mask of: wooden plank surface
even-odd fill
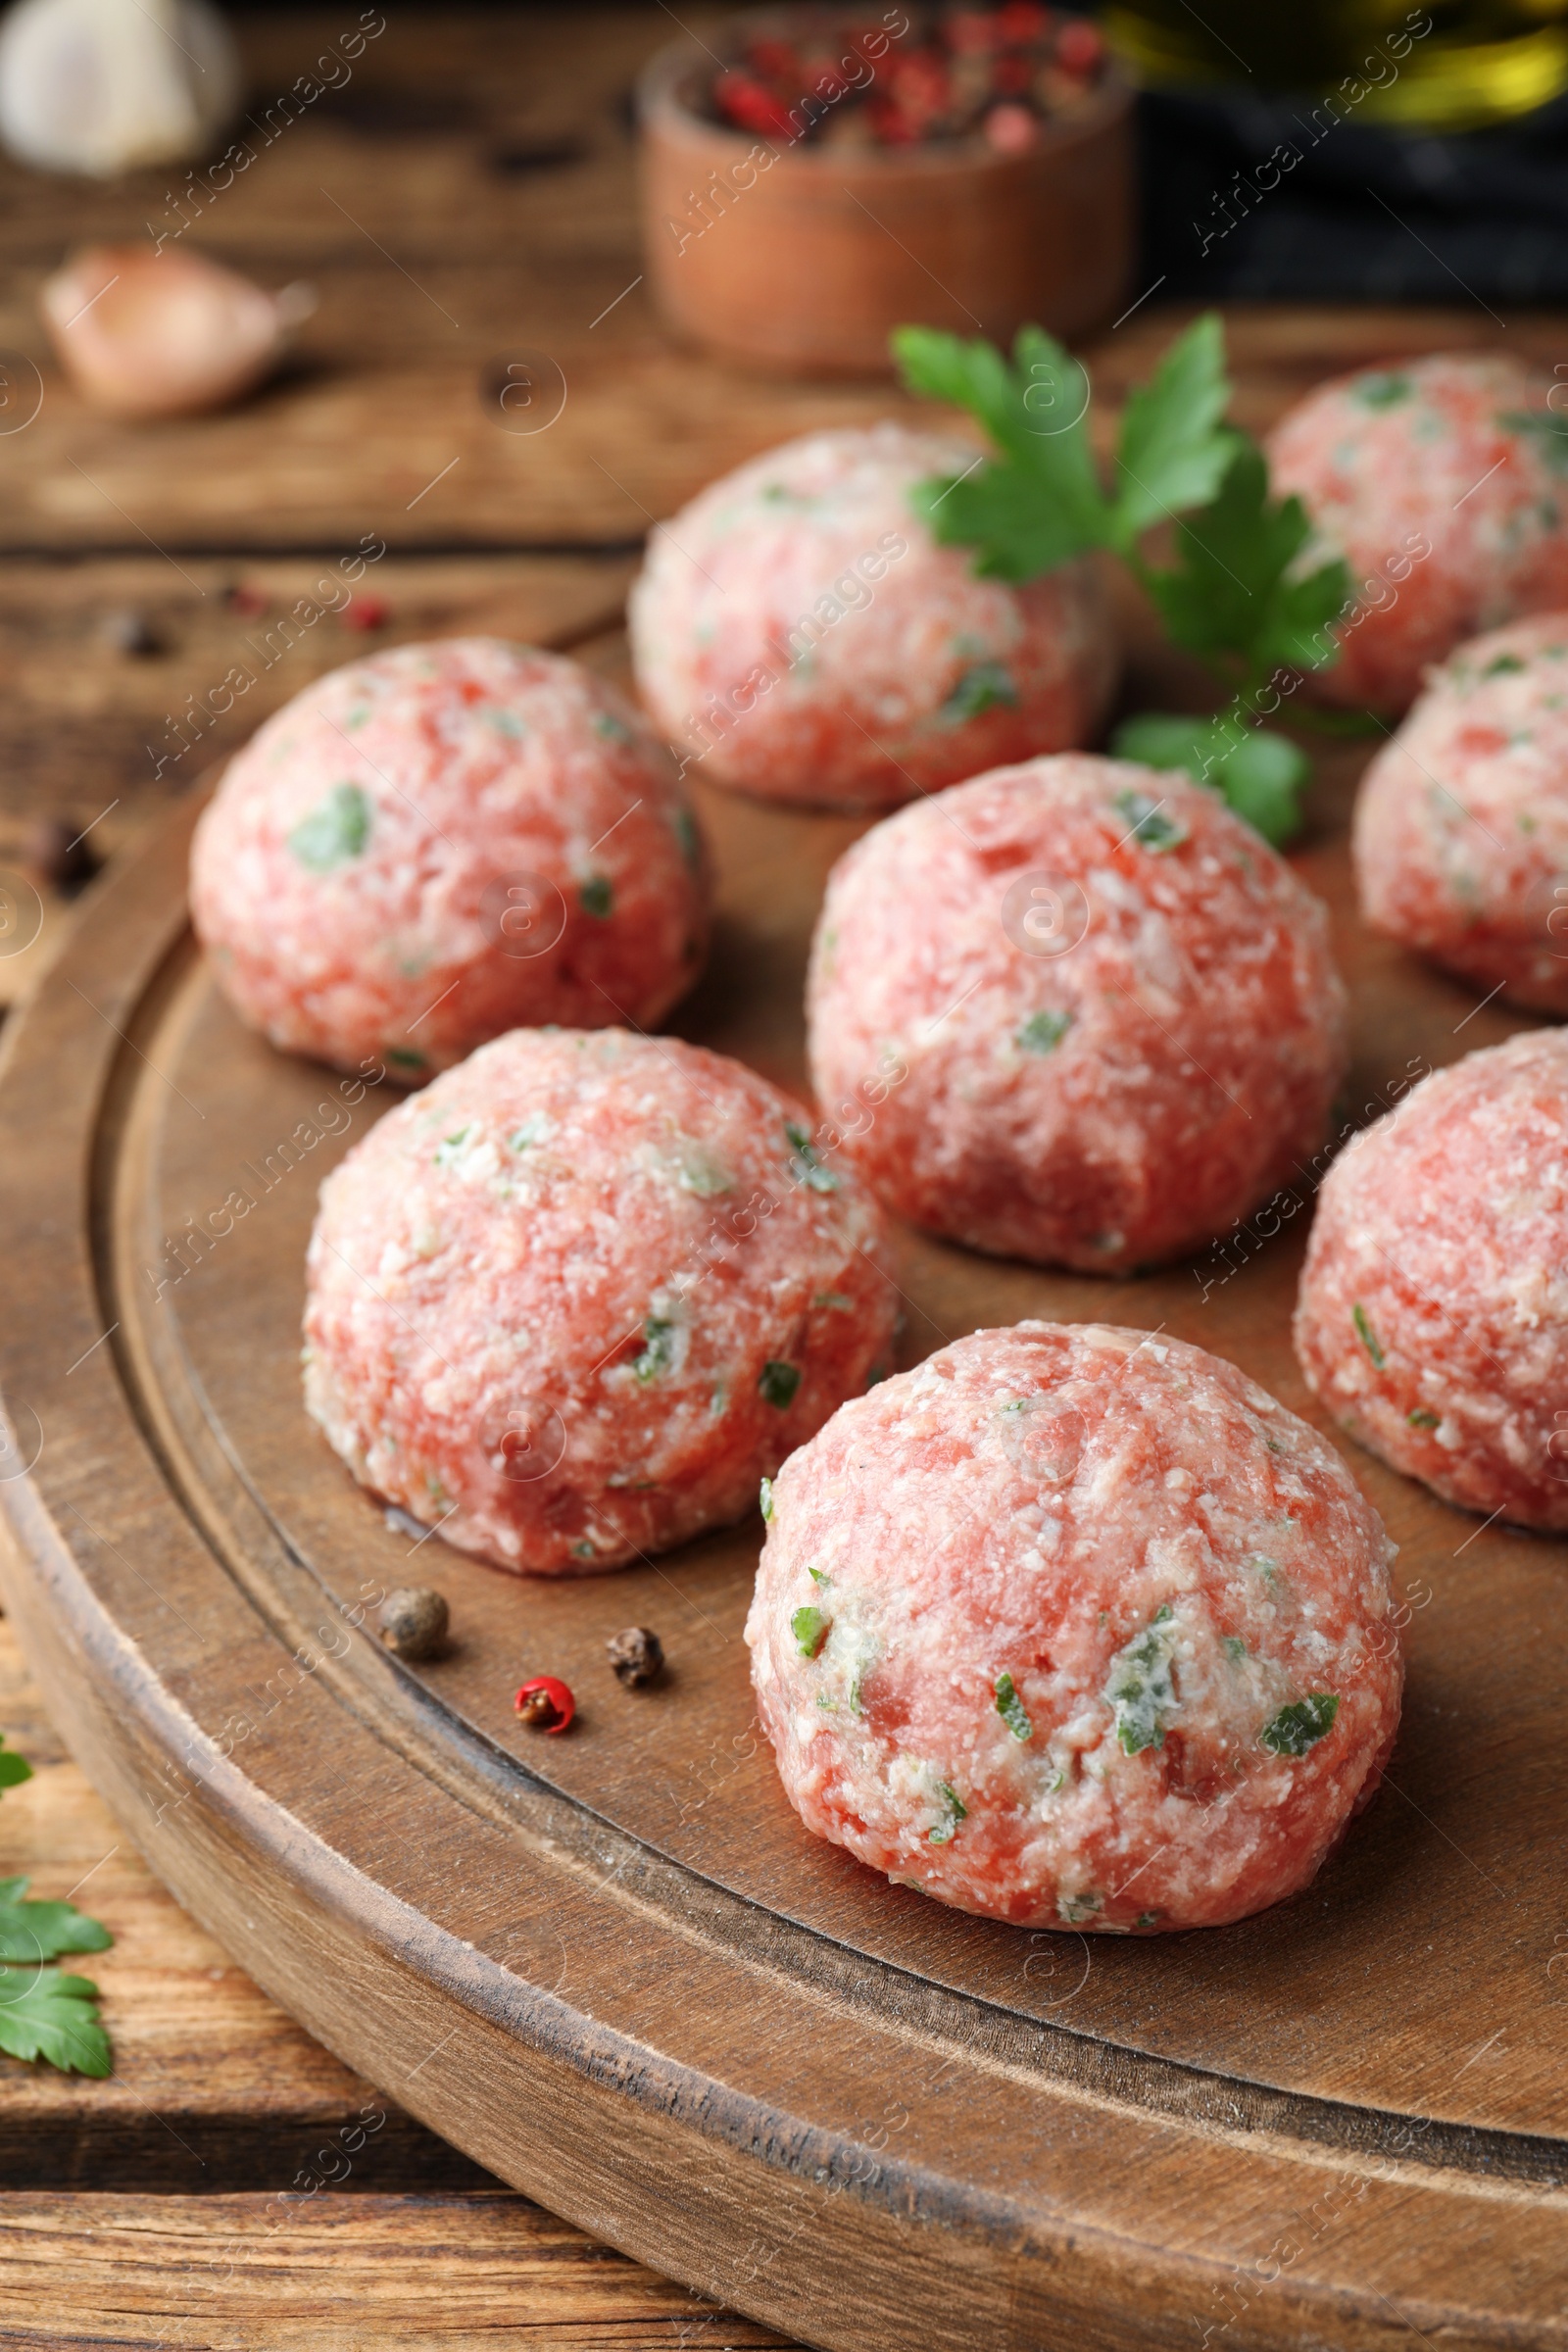
[[[74,1900],[112,1929],[115,1946],[75,1965],[98,1983],[117,2061],[112,2079],[98,2082],[0,2057],[0,2346],[183,2345],[251,2352],[264,2307],[270,2346],[337,2352],[339,2347],[552,2347],[782,2346],[789,2340],[662,2279],[499,2184],[315,2042],[174,1903],[64,1749],[6,1620],[0,1617],[0,1728],[34,1766],[34,1780],[6,1794],[0,1814],[0,1871],[30,1875],[35,1897]]]
[[[107,2346],[146,2347],[153,2352],[790,2352],[791,2339],[668,2282],[510,2192],[387,2196],[350,2190],[282,2209],[268,2196],[0,2195],[0,2346],[14,2352],[104,2352]]]

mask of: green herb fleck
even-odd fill
[[[1143,793],[1129,788],[1114,795],[1114,806],[1127,821],[1131,836],[1152,853],[1162,854],[1176,847],[1188,837],[1188,828],[1181,820],[1167,816],[1159,806]]]
[[[1010,1673],[1004,1672],[995,1682],[994,1690],[996,1708],[1012,1737],[1019,1741],[1027,1741],[1032,1736],[1033,1728],[1032,1723],[1016,1690]]]
[[[1484,665],[1480,674],[1484,677],[1524,672],[1527,666],[1526,662],[1515,654],[1505,652],[1496,656]]]
[[[13,1750],[8,1750],[5,1745],[5,1736],[0,1733],[0,1790],[21,1785],[32,1777],[32,1769],[25,1759]]]
[[[802,1375],[800,1368],[786,1361],[770,1360],[765,1362],[758,1382],[759,1392],[766,1403],[780,1410],[786,1409],[792,1402],[800,1386]]]
[[[1372,371],[1357,377],[1351,388],[1355,397],[1367,408],[1382,409],[1397,404],[1410,396],[1411,384],[1408,375],[1397,371]]]
[[[610,916],[613,900],[612,888],[609,878],[602,875],[592,875],[579,884],[578,894],[579,902],[585,912],[599,920]]]
[[[1159,1910],[1146,1910],[1137,1914],[1136,1925],[1141,1928],[1154,1927],[1160,1916]]]
[[[1352,1321],[1357,1334],[1374,1367],[1382,1370],[1386,1362],[1385,1352],[1372,1330],[1369,1320],[1361,1304],[1357,1302],[1352,1305]]]
[[[1103,1695],[1114,1712],[1117,1738],[1125,1753],[1132,1755],[1164,1745],[1164,1718],[1177,1704],[1170,1665],[1177,1630],[1170,1605],[1163,1604],[1149,1625],[1117,1653]]]
[[[591,723],[595,732],[603,739],[619,744],[632,742],[632,732],[616,714],[607,710],[601,710],[595,713]]]
[[[542,1140],[548,1132],[548,1120],[541,1114],[536,1114],[526,1120],[508,1140],[510,1149],[515,1152],[525,1151]]]
[[[808,1573],[813,1582],[820,1587],[825,1587],[831,1584],[831,1577],[828,1572],[819,1569],[813,1566],[808,1566]]]
[[[644,1346],[630,1367],[638,1381],[646,1385],[670,1370],[674,1359],[676,1324],[670,1319],[649,1317],[643,1326]]]
[[[983,662],[962,672],[936,714],[939,724],[960,725],[996,707],[1016,708],[1018,697],[1010,675],[1001,662]]]
[[[814,1659],[818,1654],[827,1637],[831,1621],[823,1611],[811,1604],[806,1604],[796,1609],[791,1616],[790,1625],[800,1655],[808,1659]]]
[[[1228,1656],[1234,1661],[1240,1661],[1247,1656],[1247,1645],[1242,1638],[1235,1636],[1226,1636],[1223,1641],[1223,1645]]]
[[[760,1481],[759,1501],[760,1513],[764,1523],[770,1523],[774,1515],[773,1494],[773,1481],[764,1475]]]
[[[1103,1899],[1097,1891],[1073,1894],[1064,1893],[1058,1896],[1057,1905],[1058,1916],[1068,1925],[1081,1925],[1092,1919],[1103,1909]]]
[[[1416,1408],[1409,1411],[1406,1416],[1407,1422],[1410,1426],[1426,1430],[1435,1430],[1440,1426],[1441,1416],[1425,1408]]]
[[[451,1168],[461,1156],[464,1149],[473,1131],[470,1124],[442,1139],[437,1147],[434,1156],[435,1165],[444,1169]]]
[[[1560,420],[1553,413],[1514,412],[1499,414],[1496,420],[1504,429],[1523,437],[1534,445],[1537,454],[1552,471],[1568,475],[1568,420]]]
[[[1260,1735],[1261,1743],[1275,1755],[1298,1757],[1332,1729],[1341,1703],[1338,1695],[1328,1692],[1312,1692],[1300,1700],[1285,1706],[1264,1726]]]
[[[370,830],[371,805],[363,788],[351,781],[335,783],[326,801],[288,834],[288,845],[299,861],[313,871],[324,872],[364,852]]]
[[[1016,1033],[1015,1043],[1023,1051],[1038,1054],[1048,1053],[1059,1044],[1072,1024],[1074,1016],[1070,1009],[1043,1008],[1031,1014]]]
[[[810,1190],[821,1193],[831,1193],[839,1190],[839,1178],[825,1163],[812,1144],[807,1131],[795,1122],[785,1122],[785,1134],[791,1148],[791,1173],[795,1181],[803,1183]]]
[[[701,863],[701,839],[695,818],[688,808],[680,805],[672,812],[670,821],[684,860],[691,870],[696,871]]]
[[[426,1066],[424,1054],[413,1050],[389,1047],[384,1049],[385,1057],[389,1062],[412,1069],[420,1069]]]
[[[928,1832],[928,1841],[940,1844],[950,1841],[958,1824],[967,1818],[967,1809],[954,1788],[948,1783],[938,1783],[938,1790],[945,1808],[942,1820]]]
[[[825,1292],[814,1296],[812,1301],[813,1308],[828,1308],[843,1311],[853,1311],[854,1301],[850,1296],[839,1292]]]

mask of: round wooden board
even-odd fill
[[[1401,1547],[1411,1667],[1405,1720],[1386,1791],[1307,1893],[1237,1928],[1136,1941],[1013,1931],[948,1912],[807,1838],[784,1802],[753,1714],[741,1633],[760,1523],[723,1532],[650,1566],[578,1582],[514,1581],[397,1527],[347,1477],[301,1412],[297,1362],[303,1252],[319,1177],[386,1104],[246,1035],[213,993],[183,919],[187,810],[101,888],[8,1047],[0,1113],[10,1286],[0,1329],[0,1386],[16,1447],[4,1468],[6,1599],[68,1740],[177,1897],[319,2038],[450,2139],[555,2210],[727,2304],[844,2352],[1158,2345],[1564,2343],[1568,2220],[1565,1548],[1463,1517],[1347,1447]],[[1054,1277],[902,1236],[906,1362],[971,1328],[1036,1315],[1161,1327],[1225,1353],[1312,1419],[1287,1332],[1314,1171],[1290,1196],[1199,1262],[1125,1283]],[[716,954],[679,1027],[799,1087],[803,958],[824,873],[858,826],[712,797],[705,802],[723,875]],[[1342,757],[1299,866],[1334,906],[1355,1004],[1354,1118],[1373,1116],[1411,1076],[1519,1025],[1362,935],[1350,907],[1343,820],[1353,762]],[[448,1592],[459,1642],[446,1660],[411,1671],[380,1649],[365,1611],[385,1587],[428,1578]],[[581,1714],[565,1740],[521,1731],[510,1703],[522,1675],[551,1670],[574,1684]],[[662,1688],[628,1693],[607,1672],[606,1636],[639,1621],[661,1631],[671,1664]]]

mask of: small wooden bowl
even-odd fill
[[[647,273],[658,309],[675,332],[724,357],[788,372],[888,373],[888,334],[900,323],[918,322],[1006,343],[1029,320],[1068,337],[1105,321],[1126,296],[1134,244],[1133,92],[1112,64],[1084,107],[1044,128],[1039,144],[1021,156],[997,155],[968,144],[869,152],[780,146],[710,122],[698,110],[697,93],[712,54],[681,42],[654,57],[641,81],[643,232]]]

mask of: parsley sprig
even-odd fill
[[[1128,395],[1107,487],[1096,466],[1088,425],[1091,387],[1083,366],[1038,326],[1020,330],[1010,362],[992,344],[914,326],[897,331],[893,347],[908,388],[967,409],[985,428],[994,452],[961,474],[918,484],[912,503],[940,541],[973,548],[976,572],[1021,585],[1097,547],[1120,556],[1152,600],[1172,639],[1204,661],[1231,691],[1229,707],[1211,719],[1151,713],[1125,722],[1112,741],[1118,755],[1187,771],[1214,787],[1270,840],[1286,841],[1299,824],[1296,799],[1309,762],[1289,737],[1251,724],[1257,693],[1275,671],[1323,668],[1338,656],[1329,627],[1348,603],[1349,572],[1339,559],[1306,568],[1312,526],[1298,498],[1272,499],[1262,451],[1224,417],[1231,394],[1220,319],[1211,314],[1198,319],[1166,352],[1151,381]],[[1142,553],[1149,529],[1167,521],[1174,524],[1174,563],[1156,567]]]
[[[0,2051],[28,2062],[43,2056],[63,2071],[106,2078],[112,2071],[111,2043],[98,2016],[96,1985],[89,1980],[50,1968],[44,1964],[62,1955],[106,1950],[113,1939],[108,1930],[65,1901],[27,1900],[28,1879],[0,1880]],[[0,1734],[0,1789],[17,1787],[32,1777],[30,1765],[7,1745]]]

